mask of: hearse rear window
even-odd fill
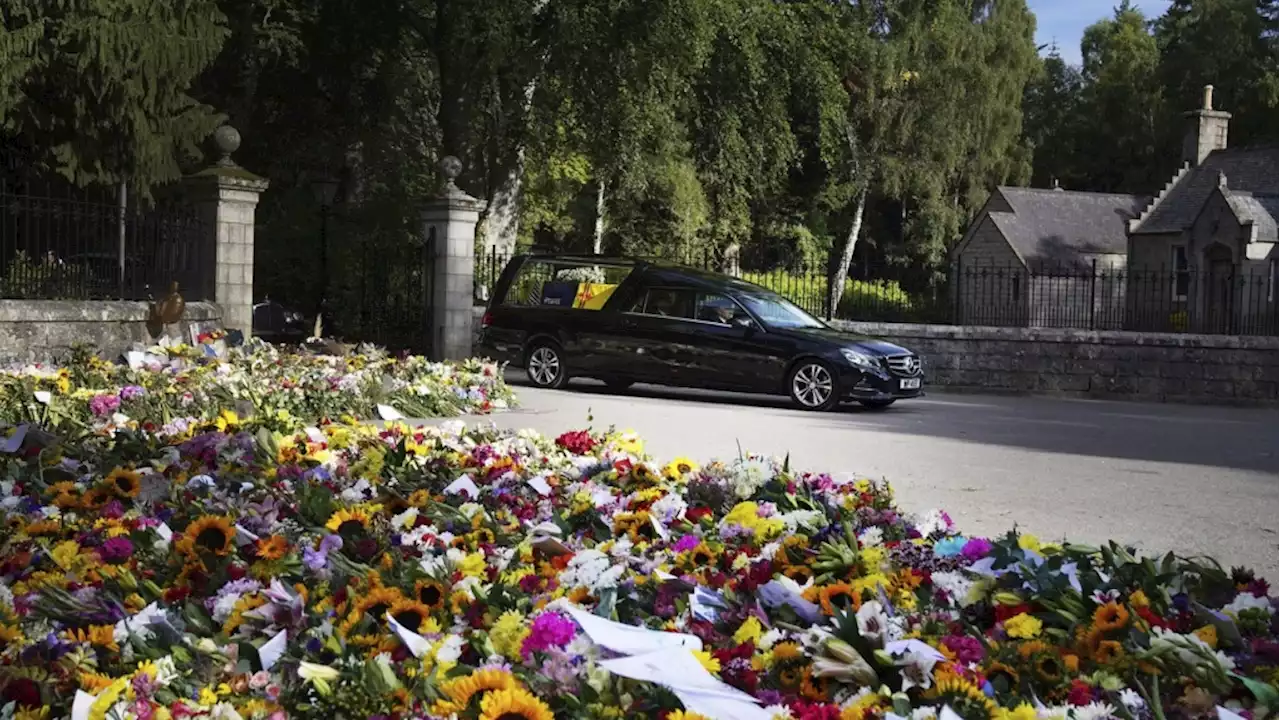
[[[503,305],[525,307],[554,307],[590,310],[600,310],[633,269],[629,266],[599,265],[571,261],[538,259],[525,261],[519,268],[503,301]]]

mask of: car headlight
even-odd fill
[[[841,355],[851,364],[858,367],[870,370],[879,370],[880,366],[878,361],[875,357],[856,350],[846,348],[841,350]]]

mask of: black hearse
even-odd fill
[[[658,261],[565,255],[519,255],[512,258],[498,280],[481,323],[478,353],[525,369],[534,386],[560,389],[573,377],[598,378],[617,391],[638,383],[743,392],[788,395],[803,410],[827,410],[848,399],[872,408],[885,408],[898,400],[923,395],[924,378],[918,355],[888,342],[837,331],[771,290],[730,276]]]

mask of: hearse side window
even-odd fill
[[[650,288],[635,301],[629,312],[649,315],[688,319],[694,319],[694,294],[692,290],[676,288]]]
[[[741,317],[749,317],[745,311],[732,299],[725,295],[712,293],[699,293],[697,299],[696,319],[701,321],[727,325]]]
[[[552,307],[591,310],[600,310],[633,268],[629,266],[606,266],[568,261],[536,259],[527,261],[520,266],[503,300],[503,305],[525,307]]]

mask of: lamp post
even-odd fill
[[[327,224],[329,212],[334,202],[339,185],[338,181],[326,177],[311,181],[311,189],[320,206],[321,217],[319,262],[320,266],[320,289],[318,303],[316,310],[316,317],[320,318],[325,309],[329,284],[328,261]],[[321,328],[325,324],[321,321]]]

